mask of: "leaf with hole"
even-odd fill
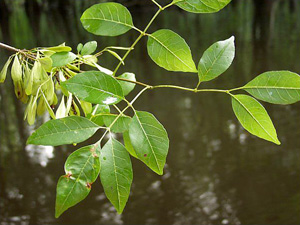
[[[232,1],[230,0],[176,0],[172,1],[177,4],[176,5],[186,11],[194,13],[212,13],[220,11],[222,9]]]
[[[84,12],[81,18],[82,25],[87,31],[96,35],[107,36],[117,36],[125,33],[134,27],[131,15],[127,8],[122,5],[118,3],[108,2],[110,3],[102,3],[94,5],[88,9]]]
[[[138,158],[143,162],[151,169],[158,174],[162,175],[169,147],[169,141],[167,133],[165,129],[161,123],[150,113],[141,111],[135,111],[135,115],[132,120],[129,126],[129,135],[131,143],[136,153]]]
[[[124,97],[121,85],[119,83],[115,78],[102,72],[98,71],[88,71],[90,72],[85,72],[78,74],[70,79],[60,84],[64,87],[70,92],[72,93],[82,100],[92,103],[97,104],[104,104],[108,105],[115,104],[121,101]]]
[[[74,116],[70,116],[62,119],[51,120],[45,123],[36,130],[27,140],[27,144],[56,146],[60,145],[67,144],[79,143],[84,141],[91,137],[100,127],[94,123],[87,119],[83,117]]]
[[[260,75],[251,81],[242,88],[256,98],[263,101],[275,104],[291,104],[300,101],[300,77],[298,74],[288,71],[269,71],[271,72],[266,72]]]
[[[207,49],[200,60],[198,66],[198,70],[199,80],[200,82],[205,81],[209,81],[216,78],[217,77],[223,73],[229,68],[232,63],[235,56],[235,52],[234,37],[232,37],[228,39],[223,41],[220,41],[214,44]]]
[[[246,95],[232,95],[232,104],[233,110],[236,116],[243,127],[252,134],[268,141],[273,142],[278,145],[280,145],[280,141],[278,140],[276,131],[274,126],[266,110],[258,101],[251,97]]]
[[[104,146],[101,150],[100,160],[101,164],[100,177],[105,193],[107,197],[116,209],[118,213],[122,213],[125,206],[129,197],[133,176],[132,166],[129,154],[126,150],[124,146],[114,138],[110,138],[108,142]]]
[[[174,32],[166,29],[162,29],[157,31],[149,36],[147,45],[148,53],[151,58],[156,64],[165,69],[169,71],[196,72],[197,70],[195,64],[192,57],[191,51],[184,39]]]
[[[90,191],[92,183],[96,180],[99,174],[100,170],[99,150],[94,145],[90,145],[79,149],[72,153],[68,158],[65,164],[65,171],[66,175],[60,177],[57,186],[57,193],[56,200],[55,213],[56,219],[65,211],[69,208],[75,205],[81,201],[86,198]]]

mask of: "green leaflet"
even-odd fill
[[[125,81],[119,80],[119,82],[122,88],[124,95],[125,96],[127,96],[135,87],[135,83],[133,83]],[[135,74],[127,72],[119,76],[119,78],[127,79],[128,80],[132,81],[136,81]]]
[[[87,119],[83,117],[74,116],[70,116],[65,118],[53,120],[48,121],[41,126],[31,135],[27,141],[27,144],[56,146],[60,145],[67,144],[79,143],[84,141],[91,137],[100,127],[94,123]]]
[[[58,52],[52,55],[51,56],[52,62],[52,66],[55,67],[62,67],[74,61],[77,56],[74,53],[70,52]]]
[[[130,154],[131,155],[136,158],[138,158],[138,157],[132,145],[130,139],[128,130],[127,132],[126,130],[123,134],[123,138],[125,147],[126,149]]]
[[[129,197],[131,184],[133,179],[133,174],[131,162],[129,155],[124,146],[119,142],[112,137],[105,145],[101,150],[100,160],[101,162],[100,179],[107,197],[114,206],[119,214],[122,213],[123,210]]]
[[[209,81],[217,77],[223,73],[229,68],[233,61],[235,54],[235,52],[234,37],[232,37],[226,40],[217,42],[208,48],[204,53],[198,64],[198,70],[199,80],[200,82],[205,81]]]
[[[121,85],[120,85],[116,79],[111,76],[99,71],[91,71],[87,72],[81,73],[73,77],[65,82],[61,83],[62,86],[75,95],[79,98],[85,101],[96,104],[104,104],[108,105],[115,104],[121,101],[124,97]]]
[[[267,112],[264,108],[258,101],[251,97],[246,95],[232,95],[232,106],[235,114],[242,126],[248,131],[252,134],[268,141],[274,142],[275,144],[280,145],[280,141],[278,140],[276,131],[274,126]]]
[[[122,5],[118,3],[108,2],[110,3],[102,3],[94,5],[88,9],[84,12],[81,18],[82,25],[87,31],[96,35],[109,36],[117,36],[125,33],[134,27],[131,15],[127,8]]]
[[[0,73],[0,83],[3,83],[5,81],[7,74],[8,68],[12,60],[12,57],[8,57],[10,58],[8,59]]]
[[[275,104],[291,104],[300,101],[300,77],[298,74],[287,71],[273,71],[269,72],[266,72],[260,75],[251,81],[242,88],[256,98],[260,100]]]
[[[175,2],[177,6],[181,8],[186,11],[194,13],[212,13],[217,12],[224,8],[225,6],[231,2],[231,0],[182,0],[184,1],[179,0],[175,0],[172,2]]]
[[[82,55],[90,55],[96,51],[97,47],[97,42],[95,41],[92,41],[88,42],[84,45],[80,51]]]
[[[129,135],[131,143],[136,153],[138,158],[143,162],[151,169],[158,174],[162,175],[169,147],[169,141],[167,133],[163,126],[151,113],[139,111],[136,111],[132,121],[129,126]]]
[[[69,208],[75,205],[87,197],[91,189],[91,185],[97,178],[99,174],[100,170],[99,150],[93,145],[91,145],[79,149],[72,153],[68,158],[65,164],[65,176],[61,176],[58,182],[57,187],[57,191],[55,211],[55,217],[57,218],[65,211]]]
[[[58,46],[50,47],[46,48],[46,50],[56,52],[69,52],[73,49],[71,47],[62,45],[60,45]]]
[[[152,60],[158,65],[169,71],[195,72],[197,71],[194,61],[193,62],[191,51],[184,39],[174,32],[166,29],[162,29],[157,31],[150,35],[148,41],[147,45],[148,53]]]
[[[117,114],[101,113],[102,114],[98,114],[91,118],[91,121],[100,126],[106,125],[104,126],[109,127],[114,121],[118,116]],[[110,129],[111,129],[112,132],[117,133],[122,133],[128,130],[129,124],[131,121],[131,117],[125,115],[121,115],[123,116],[120,116]]]

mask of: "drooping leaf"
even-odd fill
[[[51,72],[52,67],[52,63],[53,63],[51,58],[49,57],[42,57],[44,58],[40,58],[39,60],[42,66],[47,72]]]
[[[11,76],[14,83],[20,82],[22,79],[22,73],[23,75],[22,67],[19,60],[19,59],[17,54],[14,58],[14,59],[11,70]]]
[[[57,191],[55,213],[56,219],[65,211],[69,208],[75,205],[81,201],[86,198],[90,191],[92,183],[96,180],[98,176],[100,171],[100,167],[99,152],[94,145],[90,145],[79,149],[72,153],[68,158],[65,164],[65,169],[66,175],[60,177],[57,186]]]
[[[77,46],[77,52],[80,53],[83,47],[83,44],[81,43],[80,42]]]
[[[130,137],[129,136],[129,132],[127,131],[126,130],[123,134],[123,138],[125,147],[130,154],[131,155],[136,158],[138,158],[138,157],[131,143]]]
[[[235,55],[235,52],[234,37],[232,37],[228,39],[223,41],[220,41],[214,44],[207,49],[200,60],[198,66],[198,72],[200,82],[205,81],[209,81],[217,77],[226,71],[232,63]]]
[[[85,72],[77,75],[66,81],[60,84],[64,87],[70,92],[77,96],[79,98],[85,101],[96,104],[104,104],[108,105],[115,104],[123,99],[124,97],[121,85],[120,85],[116,79],[111,76],[99,71],[88,71],[90,72]]]
[[[96,51],[97,47],[97,42],[95,41],[92,41],[88,42],[82,47],[81,52],[82,55],[90,55]]]
[[[9,57],[9,58],[2,69],[0,73],[0,83],[3,83],[5,81],[7,74],[8,68],[12,60],[12,57]]]
[[[46,50],[56,52],[69,52],[73,49],[71,47],[62,45],[60,45],[58,46],[50,47],[46,48]]]
[[[177,2],[176,5],[186,11],[194,13],[212,13],[217,12],[224,8],[225,6],[231,2],[231,0],[175,0],[172,2]]]
[[[120,116],[117,120],[118,115],[117,114],[113,114],[103,113],[102,114],[98,114],[91,118],[91,121],[101,126],[106,125],[104,126],[108,127],[114,122],[114,123],[111,128],[110,128],[112,132],[117,133],[122,133],[128,130],[129,124],[131,122],[131,118],[128,116],[124,115]],[[115,122],[114,121],[116,119],[117,119]]]
[[[125,81],[119,80],[119,82],[121,85],[124,95],[125,96],[129,94],[135,87],[135,83],[133,83]],[[119,76],[119,78],[121,78],[126,79],[132,81],[136,81],[135,74],[126,72]]]
[[[129,134],[130,140],[135,151],[139,159],[147,165],[151,169],[158,174],[161,175],[163,174],[163,169],[165,164],[169,146],[169,141],[167,133],[163,126],[151,113],[139,111],[136,111],[132,121],[129,126]]]
[[[274,142],[276,144],[280,145],[280,141],[278,140],[276,131],[274,126],[266,110],[258,101],[251,97],[246,95],[232,95],[232,104],[233,110],[236,116],[243,127],[252,134],[268,141]]]
[[[123,210],[129,197],[131,184],[132,184],[133,176],[131,161],[128,153],[123,145],[112,137],[105,145],[101,150],[100,160],[101,164],[100,177],[105,193],[107,197],[114,206],[118,213],[122,213]]]
[[[193,72],[197,72],[197,70],[194,61],[193,62],[191,51],[184,39],[174,32],[166,29],[162,29],[157,31],[149,36],[147,45],[148,53],[151,58],[156,64],[165,69],[171,71]]]
[[[300,77],[298,74],[287,71],[269,71],[271,72],[266,72],[260,75],[248,83],[242,88],[253,96],[258,99],[264,101],[275,104],[291,104],[300,101]]]
[[[27,141],[27,144],[56,146],[60,145],[67,144],[79,143],[84,141],[91,137],[99,128],[99,126],[87,119],[83,117],[73,116],[63,118],[61,119],[51,120],[45,123],[41,126],[31,135]]]
[[[110,3],[102,3],[94,5],[85,11],[82,16],[81,19],[83,26],[87,31],[96,35],[109,36],[117,36],[125,33],[134,27],[131,15],[127,8],[122,5],[118,3],[108,2]]]
[[[70,52],[58,52],[52,55],[51,56],[52,62],[52,66],[55,67],[62,67],[74,61],[77,56],[74,53]]]

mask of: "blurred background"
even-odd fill
[[[23,120],[24,105],[15,98],[10,77],[0,88],[0,224],[300,224],[300,105],[283,106],[264,104],[275,124],[282,145],[278,146],[254,137],[241,128],[232,111],[229,97],[218,93],[196,94],[170,89],[150,91],[144,94],[136,104],[136,109],[150,111],[163,123],[169,133],[170,148],[164,175],[159,177],[133,158],[134,180],[130,197],[123,215],[118,215],[105,197],[99,180],[95,183],[89,196],[81,203],[67,211],[58,219],[54,218],[55,195],[56,183],[60,175],[64,174],[63,165],[68,155],[81,145],[57,147],[26,146],[26,140],[30,133],[46,118],[40,118],[36,126],[28,127]],[[233,0],[231,4],[219,13],[213,14],[193,14],[187,13],[174,6],[159,16],[158,20],[153,24],[149,32],[162,28],[172,29],[186,39],[192,50],[195,61],[198,62],[204,50],[217,41],[226,39],[234,34],[236,38],[236,58],[232,66],[223,76],[201,87],[231,88],[243,85],[261,73],[270,70],[289,70],[300,73],[300,0]],[[19,48],[32,48],[38,46],[53,46],[64,42],[75,49],[78,43],[93,40],[98,40],[99,50],[109,45],[130,46],[138,34],[133,31],[119,37],[97,37],[89,34],[81,26],[80,17],[84,10],[93,4],[105,1],[93,0],[0,0],[0,41]],[[144,38],[126,61],[126,66],[119,70],[134,72],[140,81],[151,84],[176,84],[188,87],[194,87],[197,81],[197,75],[168,72],[156,66],[148,57]],[[145,26],[156,10],[150,0],[120,0],[132,13],[135,25],[141,29]],[[113,69],[117,62],[114,58],[104,54],[99,63]],[[0,48],[0,68],[2,68],[10,53]],[[161,0],[161,4],[169,3]],[[92,141],[98,140],[96,135]]]

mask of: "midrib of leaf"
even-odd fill
[[[176,58],[180,61],[186,66],[193,71],[195,71],[194,68],[193,68],[188,65],[180,58],[172,51],[166,46],[155,37],[151,34],[148,35],[156,41],[162,46]]]
[[[113,141],[111,138],[112,146],[111,150],[112,152],[113,158],[114,168],[115,178],[117,186],[118,200],[118,212],[120,209],[120,204],[121,206],[120,198],[119,183],[118,185],[117,171],[115,161],[115,157],[113,147]]]
[[[89,18],[87,19],[83,19],[86,20],[102,20],[108,22],[120,24],[128,27],[132,28],[135,27],[129,24],[124,23],[119,21],[106,19],[104,18]]]
[[[283,89],[294,90],[300,90],[300,86],[299,88],[297,87],[285,87],[269,86],[245,86],[241,88],[244,89],[281,89],[285,90]]]
[[[264,127],[256,118],[248,109],[246,106],[233,95],[232,96],[239,104],[243,106],[243,107],[250,115],[257,123],[268,135],[275,143],[279,142],[271,136],[273,135],[270,135],[270,134]]]
[[[210,6],[205,3],[201,0],[199,1],[208,8],[210,9],[217,10],[217,9]],[[188,2],[188,0],[185,2],[182,3],[186,3],[186,4],[191,6],[193,8],[197,10],[197,7],[193,6],[192,4]]]
[[[220,59],[223,54],[230,44],[229,42],[226,46],[226,47],[223,48],[221,52],[220,50],[220,52],[217,56],[217,58],[216,56],[213,62],[212,61],[212,66],[210,66],[210,68],[205,72],[207,73],[203,74],[203,78],[205,78],[210,71],[212,70],[213,66],[216,62],[219,58]]]
[[[80,171],[80,172],[77,179],[76,179],[74,184],[71,189],[63,203],[62,206],[61,206],[59,211],[62,209],[69,197],[73,191],[76,185],[81,179],[80,180],[81,175],[83,172],[89,161],[89,160],[93,155],[91,154],[88,158],[86,162]],[[92,168],[94,169],[93,166]],[[70,177],[69,179],[71,179]]]
[[[146,133],[146,132],[143,127],[141,123],[137,114],[136,113],[137,119],[142,130],[146,138],[148,143],[150,146],[152,153],[154,156],[157,167],[159,172],[160,172],[160,168],[159,167],[157,158],[154,151],[151,143]]]
[[[81,86],[95,90],[101,92],[111,95],[116,96],[122,99],[124,98],[124,97],[117,94],[111,93],[111,92],[100,89],[93,86],[89,86],[85,84],[79,83],[81,84],[77,83],[72,83],[72,82],[68,85],[76,85]]]
[[[31,141],[35,141],[48,136],[52,136],[58,134],[64,134],[69,132],[78,131],[92,129],[96,128],[98,129],[101,127],[91,127],[87,128],[82,128],[76,129],[65,131],[58,132],[50,134],[43,135],[39,135],[38,137],[31,140]]]

